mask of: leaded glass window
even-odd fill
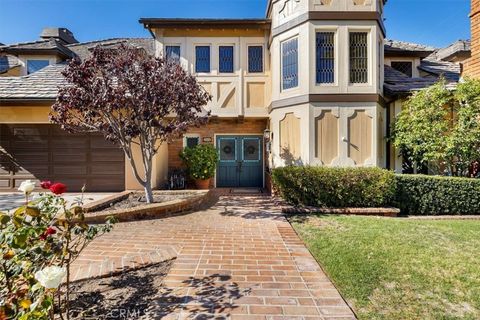
[[[261,46],[249,46],[248,49],[248,72],[251,73],[262,73],[263,71],[263,47]]]
[[[210,47],[208,46],[197,46],[196,49],[196,60],[195,69],[197,73],[209,73],[210,71]]]
[[[283,90],[293,88],[298,86],[298,39],[296,38],[287,41],[282,44],[282,86]]]
[[[396,70],[410,77],[412,77],[413,71],[413,63],[409,61],[392,61],[391,63],[391,67]]]
[[[334,38],[335,34],[332,32],[318,32],[316,35],[316,82],[320,84],[330,83],[334,83],[335,81],[334,75],[335,71],[335,47]]]
[[[234,71],[234,47],[232,46],[220,46],[219,49],[219,72],[222,73],[233,73]]]
[[[166,46],[165,49],[166,56],[167,60],[171,60],[177,62],[181,61],[180,60],[181,50],[180,46]]]
[[[38,71],[48,66],[49,64],[49,60],[27,60],[27,74],[30,74]]]
[[[368,33],[364,32],[351,32],[350,35],[350,83],[368,83]]]

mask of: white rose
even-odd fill
[[[18,189],[20,191],[27,195],[31,193],[35,188],[35,184],[34,182],[30,180],[25,180],[27,181],[23,181]]]
[[[35,273],[35,279],[44,287],[48,289],[57,289],[60,285],[62,281],[66,274],[66,269],[56,266],[51,266],[46,268]]]

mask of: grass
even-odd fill
[[[370,320],[377,319],[418,319],[427,320],[480,319],[480,220],[449,220],[445,221],[396,219],[352,216],[313,216],[295,216],[289,219],[294,227],[341,293],[352,306],[360,319]]]

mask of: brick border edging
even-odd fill
[[[400,214],[400,209],[396,208],[326,208],[304,207],[296,207],[288,206],[283,208],[282,209],[282,213],[287,214],[318,214],[316,213],[325,214],[348,215],[371,216],[394,217],[398,217]]]
[[[97,212],[90,212],[93,210],[91,207],[87,208],[84,223],[105,223],[107,218],[113,216],[120,222],[125,222],[153,218],[157,218],[161,215],[178,213],[191,211],[197,209],[209,199],[212,194],[212,190],[191,190],[183,191],[180,192],[166,191],[165,194],[178,194],[193,193],[194,195],[190,197],[168,201],[167,202],[157,203],[126,209],[109,210]],[[133,191],[126,191],[98,202],[93,205],[97,208],[109,203],[113,200],[128,196]]]

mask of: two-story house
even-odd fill
[[[69,57],[87,58],[93,46],[113,47],[120,43],[129,43],[159,57],[174,59],[195,76],[214,99],[205,107],[213,113],[207,126],[192,130],[182,138],[162,147],[155,160],[155,187],[164,187],[169,172],[182,166],[178,153],[185,147],[208,142],[216,146],[220,157],[214,183],[216,187],[265,187],[268,168],[292,164],[332,166],[376,166],[402,171],[402,160],[387,142],[388,129],[396,114],[401,110],[402,102],[411,92],[431,85],[443,74],[454,85],[459,79],[460,61],[464,55],[459,45],[446,50],[387,39],[383,16],[385,0],[270,0],[265,19],[181,19],[141,18],[140,23],[152,33],[152,39],[113,39],[79,44],[70,32],[58,30],[43,33],[40,41],[0,47],[0,54],[16,63],[18,76],[0,77],[0,190],[12,190],[26,178],[61,180],[72,183],[74,190],[86,182],[88,190],[112,190],[133,189],[138,187],[120,151],[97,135],[69,135],[48,124],[48,112],[56,96],[56,87],[64,82],[60,73]],[[35,60],[43,60],[44,65],[35,67]]]

